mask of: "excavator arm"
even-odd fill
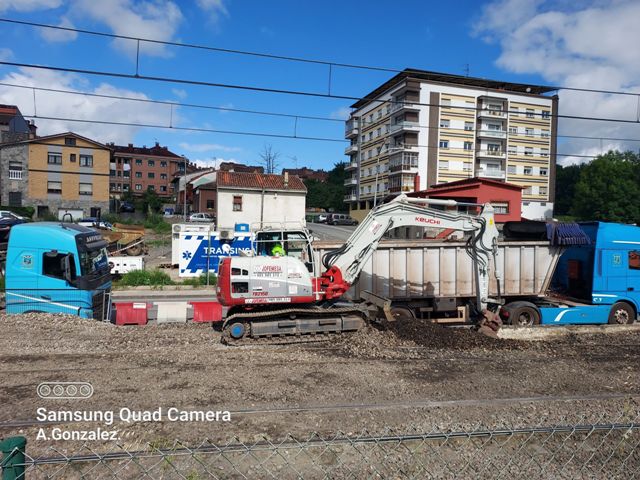
[[[492,207],[488,204],[484,205],[479,215],[472,215],[435,209],[427,205],[443,205],[447,206],[464,205],[452,200],[446,200],[411,198],[401,194],[390,202],[374,208],[354,232],[343,246],[338,249],[327,253],[322,259],[326,270],[320,279],[320,286],[327,300],[335,299],[343,295],[357,279],[364,266],[376,249],[384,234],[391,229],[406,226],[428,227],[457,230],[472,233],[467,246],[467,252],[473,260],[477,289],[477,305],[479,312],[485,309],[489,300],[489,260],[497,254],[497,242],[498,232],[495,224]]]

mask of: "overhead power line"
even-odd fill
[[[206,45],[166,41],[142,37],[127,36],[91,30],[55,25],[4,18],[0,18],[0,22],[79,33],[88,35],[156,44],[224,53],[257,57],[303,63],[323,65],[330,68],[337,67],[395,73],[401,73],[407,70],[388,67],[374,66],[297,57],[216,47]],[[630,92],[618,90],[587,88],[576,87],[561,85],[540,85],[544,88],[555,90],[565,90],[583,92],[634,96],[640,98],[639,92]],[[437,72],[440,75],[458,79],[458,75]]]
[[[397,104],[398,102],[391,100],[384,100],[368,97],[356,97],[326,93],[279,89],[232,84],[228,84],[175,78],[150,76],[115,72],[81,69],[12,62],[0,61],[0,65],[4,65],[25,68],[30,68],[90,75],[162,82],[234,89],[263,92],[326,98],[355,101],[365,100],[382,104]],[[633,120],[554,114],[549,113],[549,117],[565,118],[569,119],[623,123],[640,124],[640,119]],[[405,102],[418,106],[443,106],[438,104],[415,102]],[[469,110],[469,107],[461,106],[447,105],[447,108],[460,108]],[[506,113],[518,113],[520,111],[502,110]],[[470,110],[482,110],[478,107]],[[537,112],[534,116],[542,116]]]

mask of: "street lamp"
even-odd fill
[[[183,163],[183,179],[184,183],[183,210],[183,220],[185,224],[187,220],[187,201],[186,203],[187,187],[186,177],[187,171],[187,159],[185,155],[182,155]]]

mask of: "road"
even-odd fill
[[[317,223],[308,223],[307,228],[317,237],[321,240],[339,240],[346,241],[356,228],[356,226],[335,226]]]

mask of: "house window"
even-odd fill
[[[155,191],[155,186],[153,185],[148,185],[147,190],[150,191]]]
[[[81,195],[90,196],[93,194],[92,189],[92,184],[90,183],[79,183],[79,194]]]
[[[160,192],[165,192],[166,194],[167,188],[167,187],[163,185],[161,186],[160,187]]]
[[[140,159],[136,159],[135,161],[136,165],[141,166],[142,164],[142,160]]]
[[[534,129],[532,128],[526,128],[525,131],[525,135],[528,136],[533,136],[534,134]]]
[[[542,130],[541,133],[541,137],[544,138],[548,138],[550,136],[550,132],[547,130]]]
[[[441,101],[441,106],[446,107],[451,106],[451,99],[446,99],[444,97]]]
[[[135,174],[136,178],[142,178],[142,172],[136,172]]]
[[[540,153],[542,157],[548,157],[549,155],[549,150],[547,149],[541,149],[541,153]]]
[[[127,184],[123,184],[123,191],[127,192],[128,190],[129,192],[129,185]]]
[[[543,119],[547,119],[550,118],[550,112],[548,111],[544,111],[543,109],[542,113],[542,117]]]
[[[115,177],[116,175],[116,171],[114,170],[110,170],[110,175],[111,177]]]
[[[465,122],[464,126],[464,130],[468,131],[472,131],[473,129],[473,122]]]
[[[76,144],[76,139],[72,137],[65,137],[65,145],[68,146],[75,146]]]
[[[10,167],[9,172],[9,179],[12,180],[22,180],[22,178],[23,172],[21,168]],[[21,206],[21,203],[20,205],[17,206]]]
[[[548,187],[544,186],[540,186],[539,188],[539,192],[537,192],[541,195],[547,195],[548,189]]]
[[[141,191],[142,189],[142,185],[140,184],[136,184],[135,186],[135,190],[137,191]]]
[[[155,161],[153,160],[148,160],[148,167],[154,167],[155,165]]]
[[[155,173],[153,172],[148,172],[148,178],[152,179],[155,178]]]
[[[508,151],[509,155],[517,155],[517,146],[509,145],[508,147]]]
[[[71,154],[70,155],[70,162],[75,163],[76,161],[76,155],[77,154],[73,153]]]
[[[525,166],[524,169],[524,175],[532,175],[533,171],[531,166]]]
[[[237,212],[242,211],[242,196],[233,196],[233,211]]]
[[[527,156],[529,156],[533,155],[533,147],[525,147],[525,152],[523,153]]]
[[[210,199],[206,201],[206,208],[209,209],[214,209],[215,207],[215,201],[212,199]]]
[[[167,167],[167,162],[165,161],[161,161],[160,164],[161,167]]]
[[[79,164],[82,168],[82,166],[87,167],[92,167],[93,165],[93,156],[91,155],[84,155],[80,154],[79,159]]]
[[[62,164],[62,154],[58,153],[48,153],[48,164]]]
[[[162,173],[161,175],[160,173],[160,177],[162,180],[166,180],[167,178],[167,174]]]
[[[507,173],[510,174],[516,174],[517,172],[516,166],[514,165],[509,165],[507,168]]]
[[[450,120],[446,119],[441,119],[440,122],[440,128],[449,128],[450,126]]]
[[[116,188],[116,184],[114,183],[110,183],[110,190],[115,190]]]
[[[534,110],[532,109],[526,109],[526,117],[529,118],[534,118]]]
[[[47,184],[47,191],[48,193],[57,194],[61,194],[62,190],[62,185],[60,181],[48,181]]]
[[[470,163],[464,163],[463,166],[463,171],[471,171],[472,169],[472,167]]]
[[[529,186],[530,187],[526,187],[523,192],[524,195],[531,195],[533,191],[533,187]]]
[[[448,170],[449,168],[449,162],[445,160],[441,160],[439,163],[439,169],[444,170]]]
[[[548,169],[544,167],[541,167],[540,170],[540,176],[548,176]]]
[[[518,132],[518,128],[516,127],[509,127],[508,131],[510,135],[511,134],[517,134]]]
[[[464,150],[472,150],[473,146],[472,142],[464,142]]]
[[[447,140],[441,140],[439,143],[439,148],[448,149],[449,147],[449,141]]]
[[[130,171],[126,170],[124,171],[123,172],[123,177],[128,178],[130,177]]]
[[[494,210],[495,215],[496,214],[508,214],[509,212],[509,203],[507,202],[495,202],[491,201],[491,204]]]

